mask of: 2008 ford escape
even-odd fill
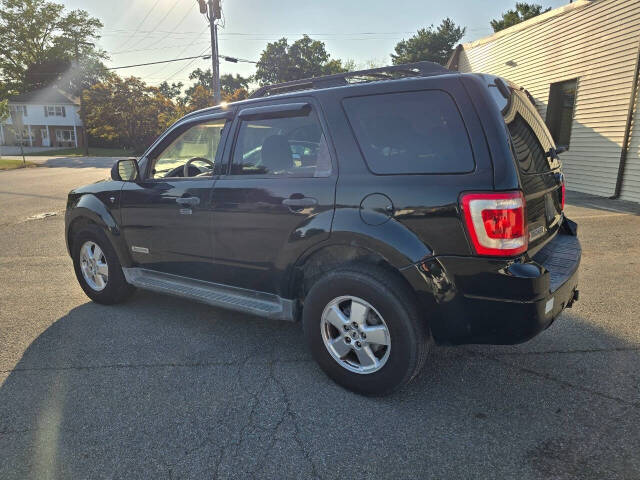
[[[66,240],[80,284],[90,298],[105,305],[123,301],[136,287],[171,294],[274,319],[301,320],[310,350],[322,369],[339,384],[363,394],[383,394],[407,383],[422,369],[431,344],[514,343],[526,341],[541,331],[577,299],[577,273],[581,252],[575,224],[564,217],[564,181],[554,142],[526,92],[505,80],[487,75],[453,73],[428,61],[262,87],[248,100],[191,113],[172,126],[138,159],[120,160],[112,170],[112,180],[74,189],[69,195],[66,216]]]

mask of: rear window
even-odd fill
[[[460,114],[452,98],[445,92],[438,90],[398,93],[347,98],[343,101],[343,105],[365,159],[371,171],[378,174],[416,174],[465,173],[473,170],[475,165],[467,132]]]
[[[551,158],[551,150],[555,148],[550,133],[530,100],[523,91],[512,87],[507,106],[503,109],[503,116],[513,143],[514,153],[521,173],[528,174],[534,174],[547,173],[558,166],[557,161]]]

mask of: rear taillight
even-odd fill
[[[562,176],[561,191],[561,208],[563,211],[565,206],[566,190],[566,185],[565,181],[564,176]]]
[[[526,251],[528,246],[528,235],[525,208],[525,200],[521,191],[516,192],[484,193],[473,193],[465,194],[460,198],[467,229],[475,250],[479,255],[504,256],[510,256],[517,255]]]

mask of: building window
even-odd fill
[[[73,130],[56,130],[56,141],[61,142],[71,142],[75,143],[75,134]]]
[[[568,149],[570,144],[571,131],[577,86],[577,79],[570,80],[551,84],[550,89],[546,118],[546,123],[552,135],[557,147],[563,147]]]
[[[21,130],[23,131],[17,130],[15,131],[16,141],[24,146],[30,146],[34,140],[34,133],[27,128]]]
[[[26,105],[9,105],[10,114],[11,113],[16,113],[16,112],[20,113],[24,116],[27,116],[27,109]]]
[[[45,115],[46,117],[51,116],[57,116],[66,117],[66,110],[64,106],[46,106],[44,107]]]

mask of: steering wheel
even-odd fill
[[[208,159],[201,157],[195,157],[190,159],[184,164],[183,169],[183,177],[189,177],[189,167],[193,162],[197,161],[201,161],[207,164],[213,169],[214,167],[214,163]]]

